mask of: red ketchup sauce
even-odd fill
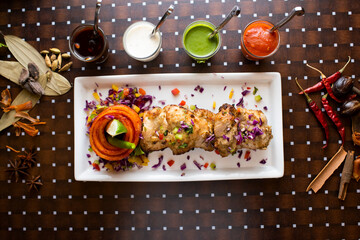
[[[280,40],[278,31],[275,31],[271,34],[269,30],[274,26],[270,23],[265,21],[256,21],[249,24],[245,29],[242,38],[241,44],[243,53],[248,59],[253,60],[259,60],[265,58],[274,53],[275,53],[278,48]]]

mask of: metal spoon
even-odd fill
[[[156,26],[153,30],[150,36],[151,37],[153,37],[158,30],[165,21],[168,16],[174,11],[174,5],[170,5],[166,12],[165,13]]]
[[[98,35],[98,29],[99,17],[100,9],[102,1],[103,0],[97,0],[95,13],[94,26],[94,31],[95,35]]]
[[[234,6],[231,11],[221,24],[217,27],[215,29],[209,36],[208,38],[210,39],[214,37],[218,32],[220,30],[230,21],[232,17],[237,16],[240,14],[241,10],[238,6]]]
[[[275,31],[287,23],[295,16],[301,16],[305,14],[305,9],[300,6],[298,6],[294,8],[289,15],[273,26],[270,30],[270,32],[274,32]]]

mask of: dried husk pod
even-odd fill
[[[30,74],[30,76],[36,80],[38,80],[39,76],[39,70],[38,66],[34,63],[29,63],[28,66],[28,70]]]
[[[52,63],[51,69],[54,71],[56,71],[56,70],[58,66],[58,61],[56,60],[55,59]]]
[[[50,58],[51,62],[52,62],[56,59],[57,59],[56,55],[54,54],[52,54]]]
[[[52,48],[48,49],[53,53],[55,54],[59,54],[62,52],[57,48]]]
[[[51,65],[51,61],[47,53],[45,57],[45,62],[47,67],[51,68],[52,64]]]
[[[72,61],[68,63],[62,67],[59,71],[59,72],[63,72],[66,71],[72,66],[73,62]]]
[[[50,70],[46,72],[47,83],[48,82],[51,80],[52,76],[52,72]]]
[[[31,77],[30,77],[28,82],[27,83],[29,86],[31,90],[31,92],[37,95],[42,96],[44,94],[44,90],[40,83],[35,80]]]
[[[30,75],[29,76],[29,71],[27,69],[23,68],[21,72],[19,80],[19,84],[22,86],[24,86],[24,85],[29,77]]]
[[[343,76],[340,78],[333,84],[332,89],[333,92],[335,96],[339,99],[346,99],[351,91],[352,91],[353,85],[354,80],[351,77],[347,76]]]
[[[62,53],[61,55],[63,59],[69,59],[71,56],[67,53]]]
[[[62,56],[63,55],[59,54],[57,59],[58,63],[58,69],[61,69],[62,61]]]

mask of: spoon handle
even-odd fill
[[[301,16],[305,14],[305,9],[299,6],[292,9],[292,10],[290,14],[279,22],[273,26],[270,30],[270,32],[274,32],[275,31],[287,23],[295,16]]]
[[[153,30],[151,34],[152,35],[154,35],[165,21],[168,16],[174,11],[174,5],[170,5],[169,7],[161,19]]]
[[[210,39],[215,36],[218,32],[220,30],[233,18],[231,17],[238,16],[240,14],[241,10],[238,6],[234,6],[231,11],[220,25],[210,34],[209,39]]]
[[[95,12],[94,26],[94,30],[96,33],[97,35],[98,31],[98,27],[99,17],[100,9],[102,1],[103,0],[97,0]]]

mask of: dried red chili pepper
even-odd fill
[[[326,144],[322,147],[325,148],[326,148],[328,144],[329,134],[329,130],[328,125],[325,119],[325,117],[314,101],[309,97],[307,93],[304,93],[305,96],[308,104],[310,108],[314,113],[314,114],[319,122],[320,122],[324,130],[326,138]],[[297,80],[297,78],[295,78],[295,79],[297,86],[302,90],[300,91],[304,91],[302,87],[300,85]]]
[[[349,63],[351,59],[350,55],[349,58],[346,64],[340,70],[333,74],[329,77],[327,79],[328,83],[331,84],[338,80],[341,76],[341,75]],[[315,92],[319,91],[325,87],[323,83],[323,81],[319,81],[319,82],[312,86],[304,90],[304,92],[309,93]],[[298,94],[303,94],[303,91],[302,91]]]
[[[345,128],[342,123],[337,114],[329,104],[327,97],[328,94],[325,94],[322,98],[322,104],[326,112],[329,117],[333,122],[336,126],[339,133],[342,139],[342,142],[344,145],[345,141]]]
[[[308,64],[306,64],[307,66],[316,71],[320,73],[321,75],[322,82],[331,98],[340,103],[340,102],[344,102],[342,101],[335,96],[331,87],[331,86],[326,77],[320,70]]]

